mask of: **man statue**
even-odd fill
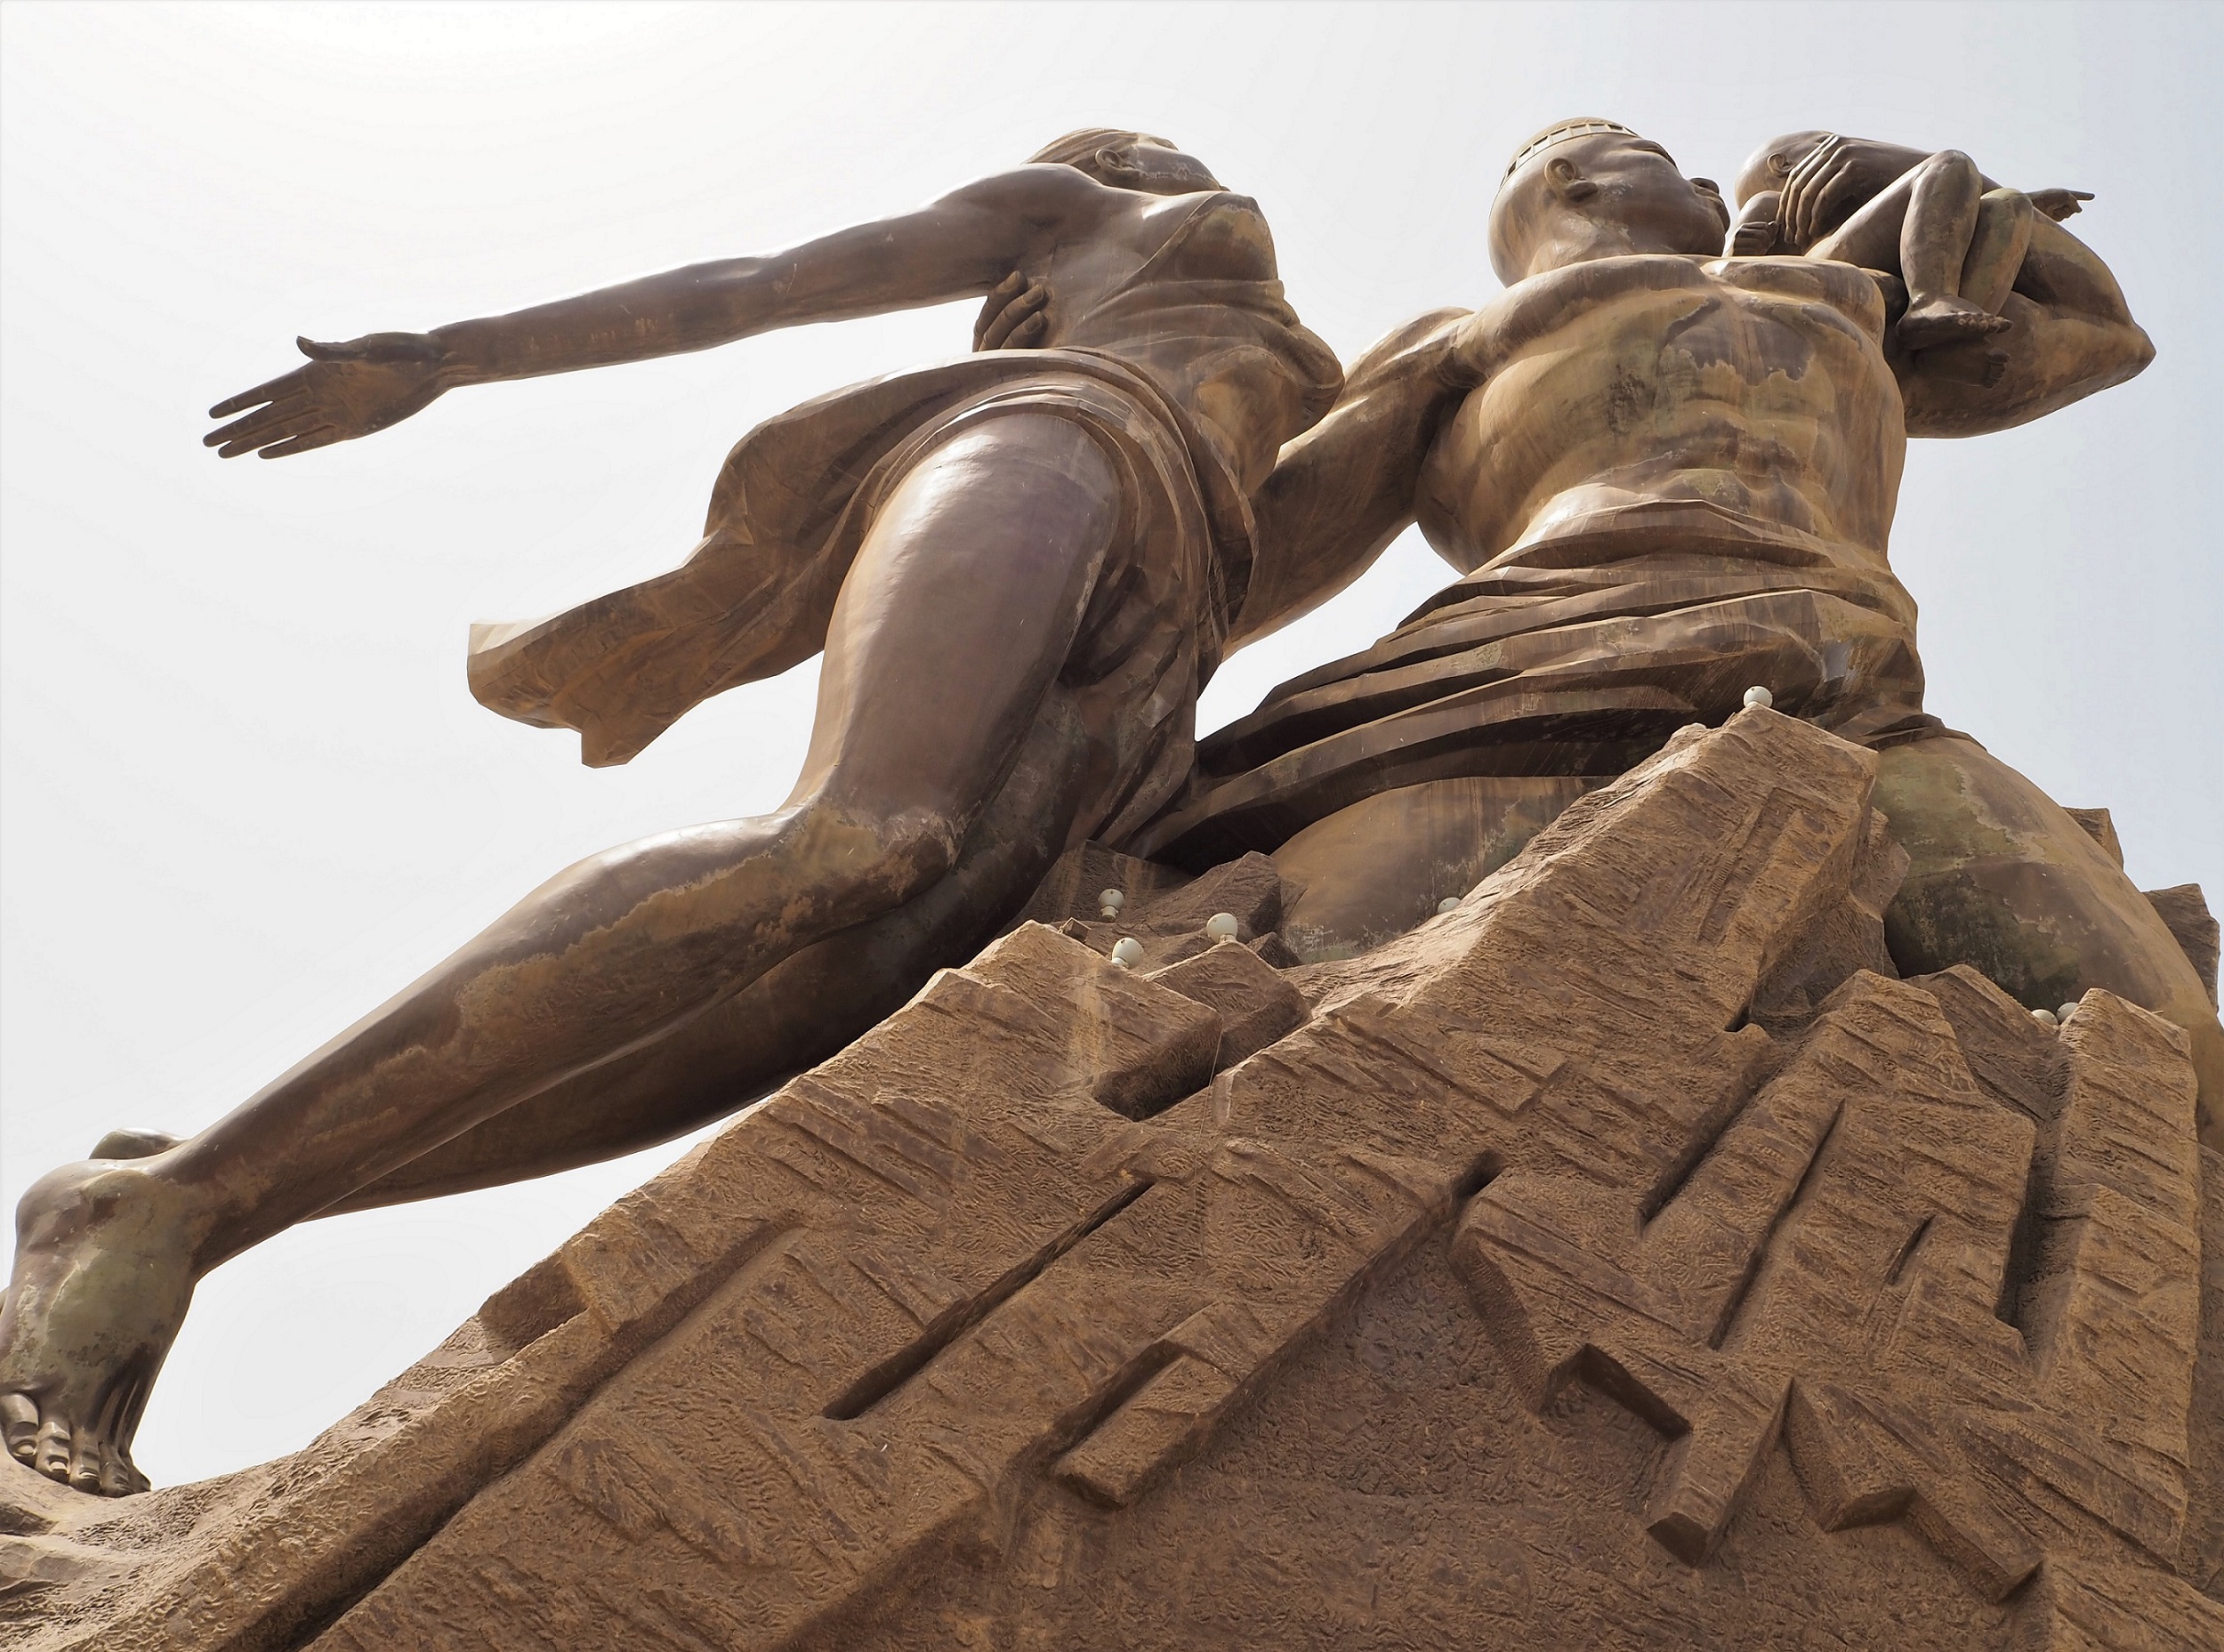
[[[2154,353],[2103,263],[2044,212],[2021,214],[2030,235],[1994,333],[1910,355],[1887,328],[1906,293],[1893,276],[1823,258],[1720,257],[1729,215],[1713,183],[1683,176],[1663,147],[1611,122],[1586,118],[1549,127],[1514,156],[1490,213],[1491,257],[1508,290],[1478,310],[1440,310],[1397,331],[1358,362],[1329,417],[1289,444],[1258,501],[1259,555],[1234,645],[1284,625],[1354,578],[1411,522],[1465,576],[1375,647],[1285,684],[1257,711],[1205,742],[1189,793],[1131,845],[1138,851],[1206,863],[1245,848],[1271,849],[1358,800],[1446,777],[1500,777],[1509,808],[1540,788],[1559,800],[1644,758],[1681,723],[1723,719],[1757,686],[1777,706],[1879,751],[1879,802],[1912,866],[1886,924],[1895,958],[1911,973],[1971,963],[2036,1011],[2102,986],[2172,1020],[2193,1038],[2204,1141],[2224,1149],[2224,1036],[2205,987],[2171,931],[2107,852],[2033,783],[1923,712],[1913,601],[1889,568],[1887,548],[1907,435],[1963,436],[2015,426],[2138,374]],[[1828,227],[1924,159],[1922,151],[1838,138],[1801,213]]]
[[[964,528],[934,555],[847,546],[759,578],[760,534],[713,535],[689,569],[557,623],[482,638],[481,696],[528,720],[582,729],[595,755],[621,759],[698,697],[740,680],[796,640],[733,595],[776,589],[799,637],[907,615],[858,569],[964,580],[963,553],[1013,540],[968,682],[1013,664],[990,620],[1017,610],[1019,572],[1083,568],[1049,592],[1063,628],[1010,623],[1034,643],[1011,694],[956,707],[998,732],[998,762],[958,740],[885,740],[890,772],[934,771],[973,753],[963,808],[924,810],[927,871],[851,877],[866,839],[837,832],[792,867],[705,828],[609,856],[552,882],[496,931],[191,1143],[118,1135],[26,1196],[15,1278],[0,1318],[0,1430],[14,1455],[85,1490],[134,1490],[130,1433],[198,1272],[295,1220],[529,1176],[629,1150],[717,1116],[857,1035],[1012,918],[1048,859],[1077,832],[1190,860],[1281,840],[1356,802],[1443,777],[1498,777],[1559,794],[1638,762],[1681,724],[1728,715],[1748,689],[1882,753],[1881,803],[1914,863],[1890,923],[1903,966],[1972,962],[2035,1006],[2102,985],[2192,1033],[2211,1140],[2224,1081],[2224,1032],[2172,934],[2099,847],[2030,783],[1922,713],[1912,604],[1885,560],[1906,437],[2010,427],[2136,374],[2152,351],[2100,262],[2050,220],[2034,225],[1996,331],[1911,356],[1885,341],[1896,278],[1815,257],[1719,259],[1729,218],[1716,189],[1622,126],[1586,120],[1552,127],[1518,153],[1491,214],[1493,260],[1510,289],[1484,310],[1425,316],[1366,355],[1318,425],[1334,379],[1281,305],[1264,229],[1189,157],[1137,134],[1081,134],[1102,188],[1049,180],[1087,207],[1106,255],[1045,288],[1062,219],[990,189],[987,214],[930,213],[920,229],[958,262],[882,256],[884,226],[832,238],[824,278],[740,260],[732,288],[780,313],[708,326],[697,272],[652,279],[670,334],[642,325],[625,290],[467,326],[498,377],[689,347],[785,321],[992,290],[980,342],[1078,348],[1084,359],[967,367],[950,402],[902,390],[892,455],[914,474],[915,419],[973,418],[984,375],[1001,437],[1064,440],[1084,423],[1113,445],[1002,457],[960,447],[902,521]],[[1186,791],[1156,818],[1162,724],[1180,734],[1213,644],[1260,637],[1348,584],[1414,519],[1467,576],[1375,649],[1293,683],[1207,745]],[[228,410],[265,404],[215,440],[282,453],[382,427],[438,393],[436,339],[381,334],[316,357],[337,391],[277,380]],[[1226,512],[1184,506],[1197,557],[1120,561],[1100,548],[1213,449],[1187,431],[1246,409]],[[1908,171],[1922,152],[1841,141],[1777,210],[1825,225]],[[1104,378],[1100,322],[1159,375],[1180,355],[1163,415],[1111,417],[1035,369]],[[1105,504],[1073,524],[999,506],[1026,476]],[[912,729],[902,689],[850,695],[834,665],[821,708]],[[818,443],[828,465],[739,467],[737,497],[836,474],[843,445]],[[1105,714],[1035,715],[1068,681],[1108,685]],[[1159,627],[1126,608],[1162,586],[1203,617]],[[668,682],[633,650],[699,633]],[[1015,251],[945,232],[1012,219]],[[1005,372],[1027,377],[1027,418],[1003,416]],[[1135,748],[1132,762],[1050,762],[1062,753]],[[895,474],[867,499],[913,500]]]

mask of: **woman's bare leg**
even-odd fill
[[[772,816],[680,830],[599,856],[552,879],[453,957],[197,1138],[149,1158],[68,1166],[35,1183],[20,1207],[16,1269],[0,1313],[0,1425],[10,1450],[53,1479],[114,1495],[142,1484],[127,1455],[141,1409],[200,1274],[552,1084],[637,1046],[745,985],[782,956],[913,898],[947,872],[975,817],[997,789],[1066,659],[1120,514],[1117,479],[1103,452],[1076,425],[1047,415],[1013,414],[955,436],[920,461],[880,511],[835,607],[806,770],[786,805]]]
[[[318,1216],[433,1197],[548,1174],[644,1149],[728,1115],[838,1051],[904,1005],[937,969],[965,963],[1001,930],[1064,851],[1087,778],[1087,735],[1062,689],[1055,689],[1010,778],[978,821],[951,873],[898,909],[802,948],[735,994],[639,1049],[555,1084],[348,1196]]]

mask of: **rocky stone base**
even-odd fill
[[[1128,914],[1148,955],[1123,969],[1084,910],[1024,925],[601,1216],[306,1452],[222,1480],[100,1503],[0,1463],[0,1633],[33,1648],[436,1648],[1660,1647],[2224,1648],[2224,1163],[2197,1148],[2184,1035],[2100,991],[2054,1032],[1970,971],[1893,980],[1877,917],[1898,877],[1866,753],[1769,711],[1748,711],[1579,800],[1455,908],[1353,960],[1276,969],[1272,868],[1229,868]],[[1213,909],[1238,914],[1239,939],[1206,945],[1198,928]]]

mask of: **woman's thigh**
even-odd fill
[[[951,870],[913,899],[877,918],[851,926],[790,955],[745,987],[645,1045],[551,1086],[399,1168],[325,1213],[328,1214],[435,1197],[552,1173],[636,1151],[729,1115],[792,1076],[830,1057],[908,1002],[936,969],[964,963],[1007,924],[1061,855],[1087,790],[1090,743],[1068,692],[1054,687],[1008,776],[971,831]]]
[[[1018,750],[1072,649],[1098,576],[1124,520],[1121,483],[1113,463],[1087,430],[1055,415],[1023,412],[998,415],[954,433],[919,459],[882,503],[843,586],[830,625],[812,738],[794,800],[816,799],[847,813],[939,814],[963,826],[985,803]]]

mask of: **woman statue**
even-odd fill
[[[1283,444],[1324,415],[1342,382],[1335,357],[1286,306],[1260,209],[1162,139],[1101,129],[1070,134],[1022,165],[908,213],[770,254],[702,264],[497,318],[302,348],[310,362],[213,408],[219,452],[280,457],[384,429],[452,388],[709,348],[770,329],[991,294],[971,358],[842,390],[766,423],[733,449],[714,489],[705,537],[681,569],[536,625],[482,629],[474,638],[473,692],[512,717],[580,729],[589,762],[623,762],[700,698],[826,652],[812,735],[801,778],[773,814],[681,829],[615,849],[559,874],[452,957],[193,1139],[119,1132],[27,1192],[0,1332],[0,1420],[10,1452],[55,1480],[111,1495],[145,1487],[129,1448],[149,1390],[202,1274],[308,1216],[528,1176],[644,1146],[726,1112],[853,1035],[1010,919],[1059,852],[1086,837],[1115,838],[1155,813],[1188,773],[1197,693],[1215,665],[1249,577],[1249,504]]]

